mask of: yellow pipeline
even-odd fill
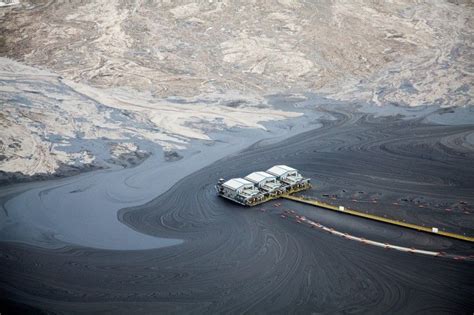
[[[286,194],[281,196],[283,198],[323,208],[364,218],[377,221],[395,225],[404,227],[433,234],[466,241],[470,242],[474,242],[474,237],[471,237],[448,232],[438,230],[436,233],[432,228],[430,228],[413,224],[385,218],[374,215],[368,214],[363,213],[355,210],[343,208],[339,208],[339,207],[315,200],[311,200]]]

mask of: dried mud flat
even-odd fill
[[[85,1],[25,1],[0,11],[1,27],[1,55],[55,71],[68,79],[102,88],[124,86],[151,93],[157,97],[176,96],[187,97],[207,93],[235,90],[245,94],[263,95],[290,91],[309,92],[324,91],[344,99],[355,97],[380,104],[393,103],[414,106],[425,104],[436,104],[444,106],[464,105],[472,99],[472,25],[473,7],[471,1],[398,1],[394,2],[273,0],[269,1],[230,1],[226,0],[206,1],[109,1],[105,0]]]
[[[180,245],[155,249],[127,251],[95,249],[70,245],[52,250],[6,242],[1,243],[1,292],[11,308],[38,309],[62,313],[120,312],[205,313],[256,313],[333,312],[459,313],[470,312],[474,307],[472,262],[420,256],[365,246],[280,218],[282,211],[290,209],[338,230],[370,239],[464,255],[473,255],[472,244],[437,237],[330,213],[285,201],[278,208],[272,202],[257,208],[242,208],[215,196],[213,185],[219,177],[237,176],[278,163],[285,163],[296,167],[314,180],[313,194],[337,196],[339,203],[349,202],[362,192],[379,201],[377,205],[363,206],[378,214],[395,216],[416,223],[435,224],[455,232],[473,235],[474,175],[471,165],[474,153],[472,140],[474,129],[473,124],[451,125],[434,124],[418,113],[416,118],[404,118],[400,116],[376,117],[335,105],[330,120],[322,120],[323,127],[302,133],[281,142],[256,144],[235,155],[224,158],[184,178],[156,199],[142,206],[122,209],[119,214],[120,221],[139,232],[149,235],[184,240]],[[463,201],[464,208],[456,207],[450,212],[435,206],[441,200],[450,205]],[[393,200],[407,200],[403,208],[393,205]],[[428,117],[443,115],[436,111]],[[423,203],[413,201],[415,196]]]
[[[246,128],[266,131],[263,123],[275,120],[281,120],[301,116],[301,113],[278,110],[270,107],[263,98],[246,97],[234,93],[202,95],[194,98],[159,98],[130,91],[97,89],[83,84],[71,82],[54,73],[25,65],[5,58],[0,58],[0,99],[2,111],[0,115],[0,185],[10,183],[68,176],[93,169],[114,167],[115,165],[132,166],[141,162],[153,152],[162,150],[161,154],[168,156],[173,151],[186,149],[192,141],[212,142],[216,140],[208,136],[211,132],[236,128]]]

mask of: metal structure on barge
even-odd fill
[[[254,206],[279,197],[283,195],[289,194],[311,188],[310,178],[305,178],[295,169],[285,165],[276,165],[264,172],[260,171],[252,173],[243,178],[233,178],[228,180],[220,179],[216,187],[219,196],[226,198],[245,206]]]

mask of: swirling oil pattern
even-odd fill
[[[470,314],[474,311],[474,264],[471,259],[462,261],[385,249],[346,239],[289,219],[282,214],[290,210],[311,220],[357,237],[404,247],[469,256],[474,254],[471,244],[353,217],[285,200],[273,201],[254,208],[244,208],[216,196],[213,185],[221,177],[243,176],[255,170],[263,170],[275,164],[289,164],[313,179],[314,189],[305,193],[376,213],[469,235],[474,235],[474,174],[473,125],[449,126],[429,123],[421,119],[382,118],[336,110],[331,114],[337,119],[325,121],[322,128],[303,133],[278,143],[258,143],[238,154],[220,160],[182,179],[169,190],[146,205],[120,210],[120,221],[137,231],[150,235],[184,240],[183,244],[158,249],[125,251],[91,249],[75,246],[47,250],[20,244],[2,243],[0,255],[1,295],[8,308],[27,312],[41,310],[57,313],[154,313],[229,314],[290,313],[315,314],[323,313]]]

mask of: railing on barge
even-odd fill
[[[298,192],[305,190],[310,189],[312,186],[309,179],[305,179],[297,183],[288,185],[280,188],[272,192],[264,192],[253,197],[247,198],[246,199],[240,198],[234,198],[227,196],[218,190],[220,196],[245,206],[255,206],[267,202],[271,200],[280,198],[284,195],[290,194]]]

